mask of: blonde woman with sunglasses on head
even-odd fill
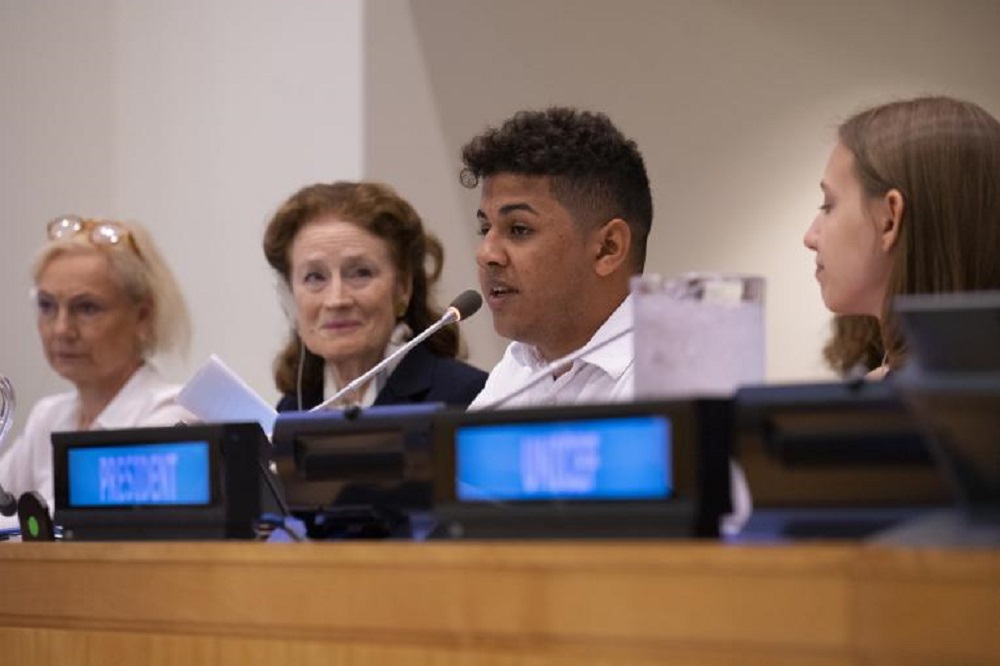
[[[54,370],[75,387],[71,391],[43,398],[31,410],[21,436],[0,453],[0,484],[16,496],[31,490],[39,491],[54,511],[51,433],[58,431],[105,429],[174,424],[191,416],[174,401],[180,387],[166,382],[148,360],[159,353],[186,350],[189,336],[189,314],[177,284],[146,231],[136,223],[85,219],[77,216],[64,216],[48,223],[48,241],[35,260],[33,271],[34,287],[31,294],[36,310],[38,331],[47,361]]]

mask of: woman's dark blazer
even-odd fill
[[[406,355],[390,376],[386,384],[377,396],[374,405],[397,405],[430,402],[445,403],[452,407],[467,407],[483,388],[488,373],[458,360],[436,356],[424,346],[417,346]],[[296,396],[292,394],[285,394],[278,403],[277,412],[292,411],[298,408]],[[306,391],[303,395],[303,409],[309,409],[321,403],[324,396],[319,392]]]

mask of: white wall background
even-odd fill
[[[837,121],[869,103],[930,91],[972,98],[999,115],[1000,4],[994,0],[508,0],[243,0],[37,0],[0,0],[0,370],[13,378],[20,396],[19,422],[36,399],[63,386],[42,360],[27,295],[29,259],[43,241],[44,221],[65,211],[139,219],[149,225],[180,279],[191,306],[196,331],[190,358],[166,369],[180,382],[211,352],[218,352],[267,399],[275,398],[269,365],[285,331],[259,244],[264,224],[277,205],[301,184],[362,176],[388,181],[410,198],[445,243],[448,256],[440,301],[475,283],[473,215],[478,196],[458,186],[459,148],[470,136],[521,108],[570,103],[607,112],[643,149],[654,188],[656,212],[647,265],[649,271],[724,270],[760,273],[768,278],[769,377],[774,380],[814,378],[825,374],[819,358],[828,320],[812,278],[812,258],[799,241],[819,202],[818,183]],[[465,325],[473,361],[488,369],[503,349],[486,312]]]
[[[19,395],[18,429],[35,399],[64,386],[43,360],[28,299],[30,256],[43,244],[45,221],[66,212],[140,220],[151,229],[188,298],[195,326],[190,357],[166,364],[168,376],[183,382],[211,352],[217,352],[268,399],[276,398],[269,366],[286,330],[260,244],[267,218],[287,196],[305,183],[362,177],[362,10],[360,1],[282,0],[129,0],[77,3],[52,0],[31,3],[2,0],[0,4],[0,265],[3,320],[0,371],[11,376]]]
[[[452,293],[474,283],[475,207],[479,197],[457,183],[460,147],[488,124],[497,124],[519,109],[565,104],[605,111],[643,150],[654,191],[654,219],[646,271],[671,274],[695,269],[757,273],[767,277],[768,378],[776,381],[829,377],[819,355],[830,321],[813,280],[813,258],[800,241],[820,202],[818,185],[838,121],[871,104],[926,93],[944,93],[972,99],[999,116],[1000,2],[985,0],[523,0],[369,0],[367,7],[366,175],[394,182],[447,238],[451,253],[443,291]],[[487,368],[501,354],[503,342],[490,335],[488,315],[467,324],[474,332],[473,359]]]

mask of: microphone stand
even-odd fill
[[[8,517],[16,515],[18,503],[16,498],[13,494],[9,492],[0,484],[0,515]]]
[[[449,307],[439,320],[367,371],[349,383],[328,399],[309,410],[311,412],[321,410],[338,401],[345,396],[357,390],[395,360],[408,352],[429,337],[445,326],[459,321],[461,317],[457,308]]]

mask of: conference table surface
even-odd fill
[[[424,664],[429,665],[714,664],[1000,664],[1000,551],[898,548],[841,542],[740,546],[688,541],[484,541],[476,542],[369,542],[276,544],[252,542],[0,543],[0,664]]]

